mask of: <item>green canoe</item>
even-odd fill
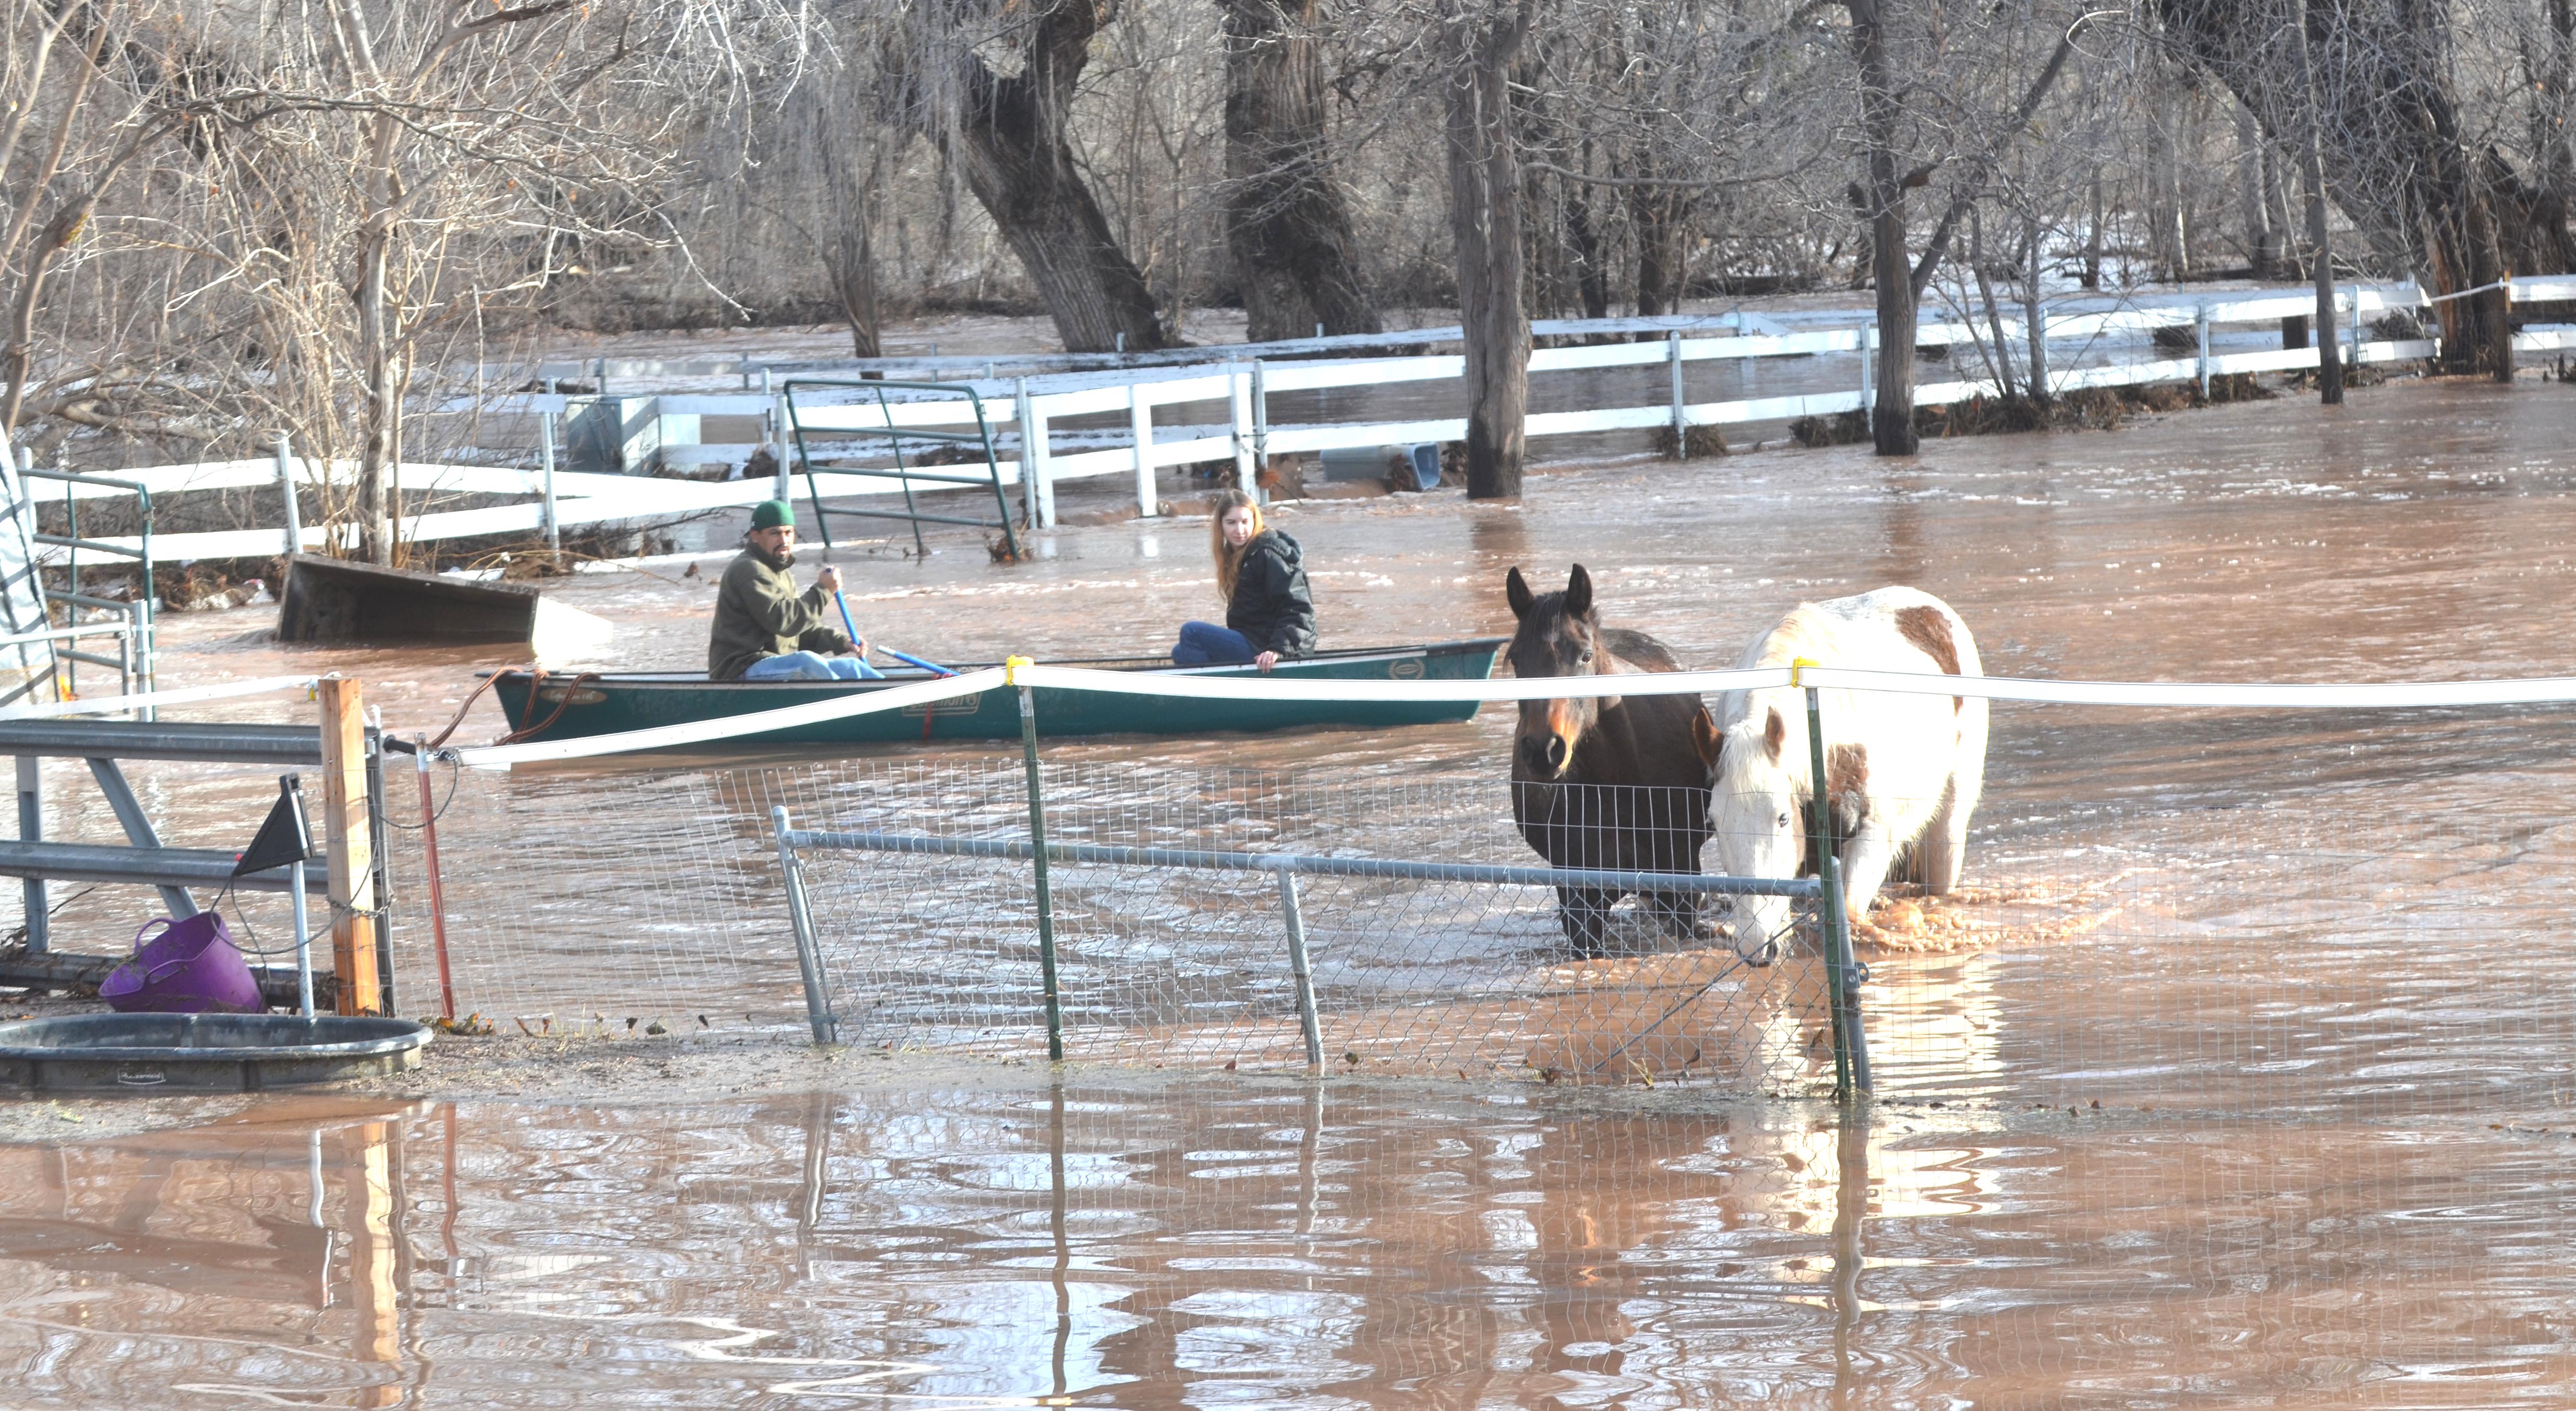
[[[717,719],[877,691],[929,677],[917,668],[898,668],[880,682],[805,681],[711,682],[701,673],[535,674],[520,669],[495,673],[494,689],[509,719],[522,727],[542,725],[523,740],[563,740]],[[1229,701],[1068,691],[1041,687],[1034,692],[1038,730],[1049,737],[1134,733],[1195,737],[1221,731],[1266,731],[1323,726],[1395,726],[1466,721],[1476,712],[1476,702]],[[1018,738],[1021,730],[1015,692],[989,689],[977,695],[743,737],[738,742],[847,744]],[[1491,675],[1502,637],[1428,645],[1335,651],[1275,665],[1271,679],[1386,681],[1483,679]],[[1256,677],[1251,665],[1179,668],[1165,661],[1125,659],[1048,664],[1214,678]]]

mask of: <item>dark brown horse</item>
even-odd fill
[[[1709,835],[1707,771],[1697,750],[1694,721],[1706,729],[1707,709],[1695,694],[1523,701],[1512,765],[1514,819],[1527,841],[1551,866],[1700,874],[1700,849]],[[1577,564],[1564,591],[1534,595],[1516,566],[1507,574],[1507,597],[1520,624],[1506,654],[1518,677],[1574,677],[1678,670],[1666,647],[1643,633],[1599,626],[1589,575]],[[1600,888],[1559,887],[1560,922],[1577,955],[1601,955],[1611,909],[1624,893]],[[1700,933],[1698,898],[1690,893],[1645,893],[1647,906],[1667,933],[1684,939]]]

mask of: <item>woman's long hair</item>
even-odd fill
[[[1244,549],[1267,528],[1259,506],[1247,493],[1234,489],[1218,491],[1213,499],[1211,525],[1211,547],[1220,597],[1230,603],[1236,585],[1243,549],[1230,548],[1224,538],[1223,522],[1227,513],[1238,506],[1248,509],[1251,515],[1252,534],[1246,539]]]

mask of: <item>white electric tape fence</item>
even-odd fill
[[[2045,704],[2204,709],[2395,709],[2576,703],[2576,676],[2490,681],[2329,685],[2080,682],[1908,673],[1812,666],[1555,678],[1497,678],[1449,681],[1282,680],[1054,667],[1015,661],[1009,665],[862,692],[807,704],[698,722],[579,739],[453,750],[454,758],[468,767],[489,769],[702,744],[928,704],[1010,687],[1234,701],[1388,702],[1422,703],[1687,694],[1810,686],[1829,691],[1879,691]]]
[[[464,766],[487,769],[698,745],[912,707],[1014,687],[1212,700],[1430,703],[1691,694],[1812,686],[1825,691],[1876,691],[2045,704],[2180,709],[2372,710],[2537,705],[2576,702],[2576,676],[2447,682],[2311,685],[2052,681],[1810,666],[1553,678],[1497,678],[1445,681],[1287,680],[1131,672],[1015,663],[849,694],[797,706],[602,736],[446,751]],[[282,676],[2,710],[0,720],[110,714],[281,692],[310,692],[319,676]]]

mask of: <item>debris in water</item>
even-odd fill
[[[645,1033],[652,1036],[664,1036],[669,1032],[665,1025],[658,1018],[646,1027]]]

